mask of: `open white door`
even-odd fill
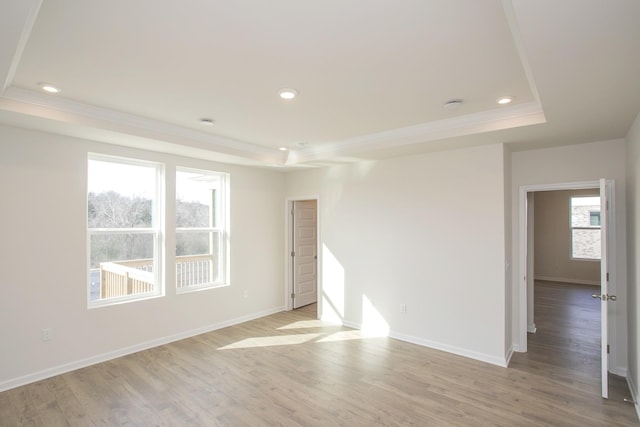
[[[291,255],[293,258],[292,262],[293,270],[293,308],[298,308],[313,303],[317,301],[317,207],[316,200],[304,200],[302,201],[294,201],[292,214],[293,220],[293,251]]]
[[[609,187],[605,179],[600,179],[600,200],[601,252],[601,285],[600,294],[593,294],[592,297],[600,299],[601,307],[601,370],[602,398],[608,398],[608,367],[609,363],[608,332],[608,302],[616,299],[616,295],[609,295],[609,266],[608,262],[609,252],[609,240],[608,236],[609,228]]]

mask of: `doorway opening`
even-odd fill
[[[598,389],[601,369],[601,312],[600,301],[592,298],[592,294],[600,292],[600,259],[601,247],[599,217],[600,213],[599,189],[539,191],[529,193],[527,198],[529,211],[527,222],[528,245],[533,256],[529,256],[528,290],[527,327],[528,360],[538,362],[547,366],[565,370],[585,378],[585,388]]]
[[[307,197],[287,200],[286,241],[286,269],[287,285],[285,289],[285,306],[287,310],[298,309],[303,307],[307,310],[315,309],[316,317],[319,313],[320,307],[318,307],[319,297],[319,251],[318,247],[319,241],[319,213],[317,197]]]
[[[602,210],[596,215],[593,207],[593,216],[587,208],[588,221],[580,227],[581,221],[572,221],[571,198],[567,199],[565,224],[567,241],[564,255],[550,255],[551,262],[558,265],[558,257],[572,262],[577,258],[586,257],[585,252],[594,257],[593,251],[573,252],[574,236],[580,234],[592,224],[598,223],[601,229],[600,262],[588,261],[579,261],[591,263],[591,267],[599,267],[599,276],[592,280],[593,284],[599,284],[592,294],[600,306],[600,365],[602,396],[606,398],[608,394],[609,357],[615,357],[616,345],[616,334],[609,334],[609,309],[607,303],[615,298],[615,269],[608,270],[609,263],[615,265],[614,243],[613,238],[615,229],[613,196],[614,183],[603,179],[598,181],[530,186],[521,187],[519,194],[519,268],[518,291],[519,311],[518,330],[519,340],[518,351],[527,353],[527,332],[535,333],[534,312],[533,308],[536,273],[540,279],[550,282],[571,282],[571,279],[567,280],[550,273],[546,276],[539,272],[534,272],[534,259],[535,247],[533,230],[535,226],[534,213],[534,193],[568,190],[576,192],[591,193],[590,196],[599,196],[602,203]],[[533,221],[533,227],[527,226]],[[577,242],[578,247],[583,243]],[[577,253],[579,257],[573,257]]]

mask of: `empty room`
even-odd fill
[[[307,426],[434,425],[638,425],[640,251],[640,3],[633,0],[546,0],[304,1],[167,1],[7,0],[0,9],[0,426],[133,425]]]

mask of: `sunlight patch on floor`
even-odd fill
[[[304,321],[299,321],[277,328],[279,330],[297,329],[314,328],[330,326],[334,325],[337,323],[328,322],[320,320],[306,320]]]
[[[272,346],[294,345],[301,344],[314,340],[322,334],[318,333],[311,333],[309,334],[304,334],[282,335],[278,336],[256,337],[248,338],[219,348],[218,350],[240,349],[245,348],[267,347]]]
[[[315,342],[321,343],[326,342],[333,342],[351,340],[366,338],[361,331],[357,330],[349,330],[347,331],[342,331],[334,333],[326,337],[320,339]]]

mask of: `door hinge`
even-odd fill
[[[611,346],[607,345],[607,354],[611,353],[610,352],[610,347]]]
[[[608,283],[609,279],[609,274],[607,271],[606,276],[606,280]]]
[[[291,254],[292,257],[295,257],[295,251],[292,251]]]
[[[295,299],[295,293],[291,293],[291,298],[294,299]]]

